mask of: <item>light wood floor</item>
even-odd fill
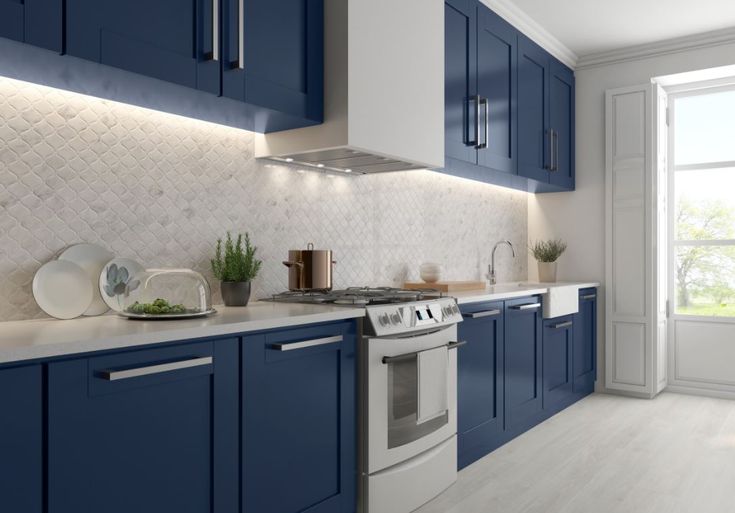
[[[588,397],[463,470],[456,484],[433,501],[419,509],[417,513],[679,513],[735,513],[735,401],[665,393],[653,400],[633,399],[597,394]]]

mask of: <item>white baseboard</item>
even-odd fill
[[[677,393],[689,395],[693,395],[726,399],[735,400],[735,392],[728,390],[721,390],[706,388],[686,386],[676,385],[668,385],[664,391],[665,392]]]

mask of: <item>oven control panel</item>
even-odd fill
[[[371,306],[367,308],[367,315],[374,335],[378,336],[393,335],[431,328],[455,324],[462,321],[462,316],[454,298],[441,298],[433,300],[411,303]]]

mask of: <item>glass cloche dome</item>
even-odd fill
[[[205,278],[199,273],[189,269],[148,269],[136,274],[130,281],[127,293],[124,297],[121,314],[127,317],[144,319],[163,318],[177,318],[202,316],[214,313],[212,306],[210,286]]]

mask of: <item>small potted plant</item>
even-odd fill
[[[556,282],[557,261],[567,248],[567,244],[562,239],[556,239],[545,241],[538,241],[529,246],[534,257],[538,262],[539,282]]]
[[[211,260],[212,271],[215,277],[221,281],[221,292],[225,306],[247,306],[251,292],[251,282],[257,275],[263,262],[255,258],[257,248],[251,245],[249,234],[245,234],[243,247],[243,235],[239,234],[234,242],[231,235],[228,231],[223,249],[223,239],[218,239],[216,247],[215,258]]]

